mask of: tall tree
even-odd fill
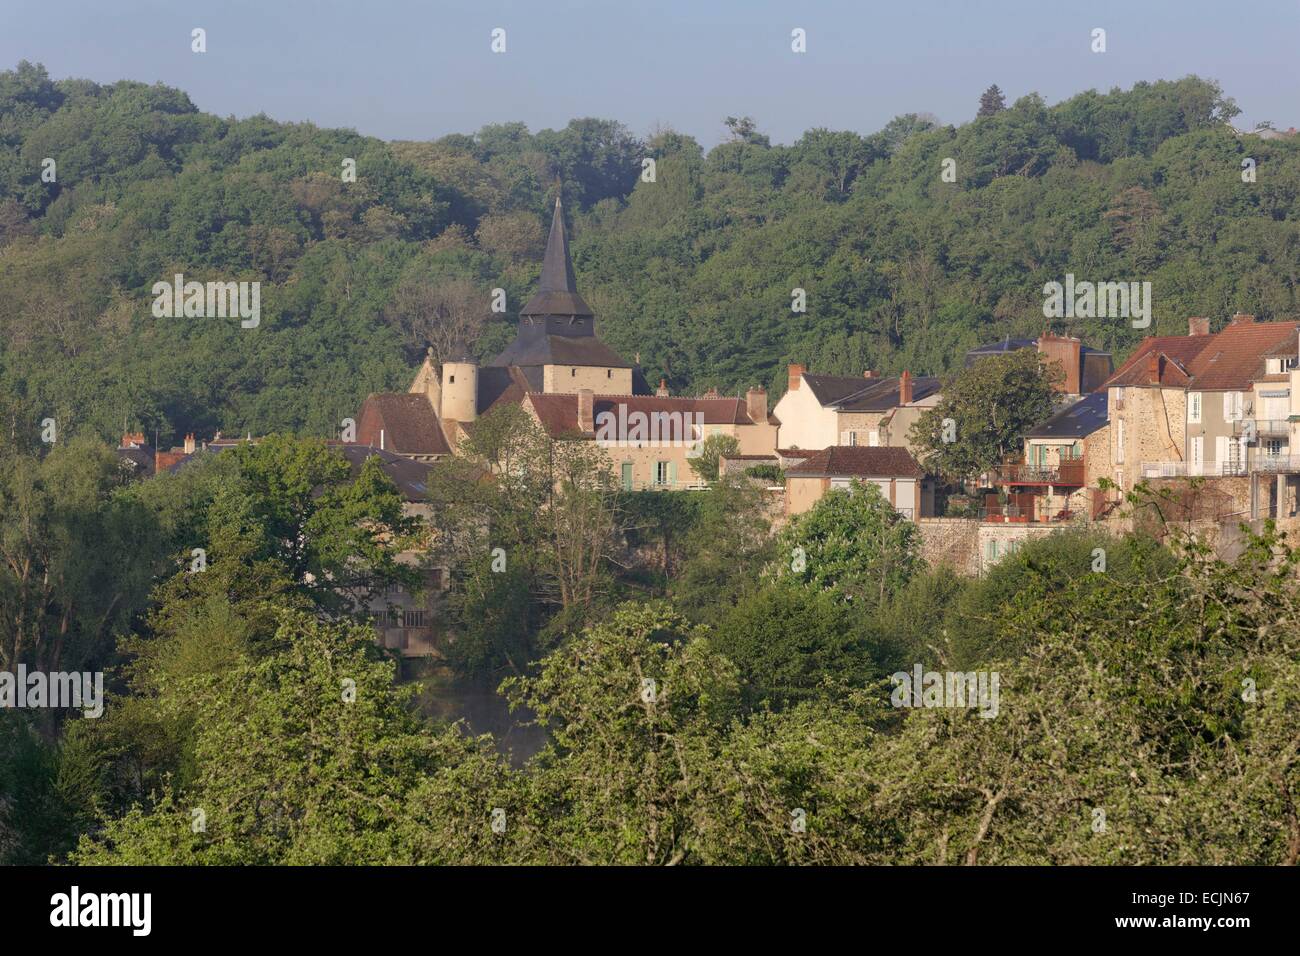
[[[993,116],[1006,109],[1006,103],[1005,96],[997,85],[993,84],[981,95],[979,108],[977,112],[977,118]]]

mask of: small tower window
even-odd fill
[[[572,368],[571,371],[571,377],[576,377],[576,368]]]
[[[449,376],[449,384],[454,384],[455,382],[455,378],[454,374],[453,374]]]
[[[612,369],[607,369],[607,379],[612,379]]]

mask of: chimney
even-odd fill
[[[582,433],[594,432],[594,393],[592,389],[583,388],[577,391],[578,428]]]
[[[867,379],[873,379],[878,377],[878,373],[872,369],[864,370],[863,377]]]
[[[1188,336],[1204,336],[1209,335],[1209,321],[1208,317],[1189,317],[1188,322]]]
[[[716,387],[711,387],[700,397],[708,399],[715,399],[721,397]]]
[[[755,424],[766,424],[768,417],[767,395],[764,387],[750,387],[746,394],[746,410],[751,421]]]
[[[127,432],[123,436],[119,447],[125,449],[134,447],[138,448],[145,446],[145,437],[143,432],[139,432],[135,433]]]
[[[913,398],[912,379],[909,371],[904,370],[899,379],[899,406],[911,404]]]
[[[1158,384],[1160,380],[1161,355],[1157,351],[1153,350],[1148,353],[1147,365],[1149,381],[1153,384]]]
[[[1064,374],[1063,379],[1057,387],[1059,391],[1065,394],[1081,394],[1081,340],[1071,336],[1059,336],[1045,330],[1039,337],[1037,347],[1039,353],[1049,362],[1054,361],[1060,365]]]
[[[800,378],[807,370],[805,365],[801,364],[788,364],[788,391],[798,390]]]
[[[1230,324],[1233,325],[1240,325],[1253,324],[1255,321],[1255,316],[1253,315],[1239,313],[1235,313],[1232,318]]]
[[[669,397],[670,393],[666,383],[666,379],[662,378],[656,390],[656,397]]]
[[[195,437],[193,433],[189,433],[185,436],[184,443],[184,452],[186,455],[195,453]]]

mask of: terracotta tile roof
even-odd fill
[[[1192,363],[1190,369],[1195,388],[1209,390],[1248,390],[1252,382],[1265,368],[1264,359],[1266,354],[1286,342],[1295,340],[1300,323],[1293,322],[1248,323],[1232,323],[1212,337],[1211,345],[1200,351]]]
[[[1107,381],[1103,387],[1153,385],[1149,370],[1148,355],[1154,351],[1161,360],[1159,366],[1160,385],[1172,387],[1184,387],[1189,379],[1187,367],[1200,351],[1206,347],[1215,336],[1155,336],[1144,339],[1133,353]]]
[[[904,447],[832,446],[813,454],[805,461],[788,469],[786,475],[792,477],[815,477],[924,478],[924,472],[910,453]]]
[[[1149,386],[1155,384],[1151,379],[1149,357],[1153,351],[1159,359],[1159,384],[1168,387],[1210,390],[1247,390],[1264,371],[1265,357],[1287,351],[1289,341],[1295,341],[1300,324],[1294,321],[1263,323],[1236,320],[1214,335],[1148,337],[1106,383],[1106,387],[1117,386]]]
[[[367,396],[358,419],[364,419],[368,410],[373,411],[384,433],[383,445],[385,449],[400,454],[429,455],[447,455],[451,453],[437,415],[427,397],[419,393],[380,393]],[[370,444],[379,444],[378,435],[359,435],[360,439]]]
[[[679,397],[596,395],[593,402],[593,422],[605,411],[618,416],[620,404],[626,406],[628,414],[638,411],[648,415],[655,413],[672,413],[703,414],[703,424],[754,424],[748,415],[745,398],[699,398]],[[570,393],[542,393],[530,392],[527,397],[546,431],[553,436],[578,433],[578,395]]]

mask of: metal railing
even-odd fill
[[[1083,485],[1085,481],[1085,463],[1082,457],[1062,460],[1059,464],[1042,466],[1026,464],[1022,461],[1004,463],[998,470],[998,477],[1002,482],[1013,483],[1064,485]]]
[[[1252,470],[1256,472],[1273,474],[1286,473],[1300,473],[1300,456],[1292,455],[1256,455],[1252,462]]]
[[[1229,460],[1221,462],[1210,461],[1199,463],[1192,463],[1180,461],[1152,462],[1142,462],[1140,468],[1141,478],[1202,477],[1242,476],[1247,474],[1247,467],[1245,462]]]
[[[1291,424],[1287,419],[1241,419],[1233,422],[1233,435],[1238,437],[1252,433],[1257,436],[1270,437],[1289,437]]]

